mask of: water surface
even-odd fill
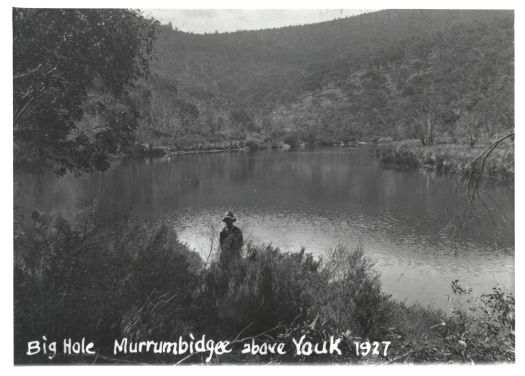
[[[68,176],[57,181],[53,178],[43,179],[41,190],[30,198],[39,209],[66,213],[90,204],[96,199],[103,203],[118,202],[129,204],[146,213],[167,212],[175,221],[179,238],[206,257],[213,240],[215,245],[225,210],[233,210],[246,239],[259,243],[270,243],[284,250],[297,251],[302,247],[318,256],[340,243],[353,247],[360,245],[375,262],[385,290],[401,300],[449,308],[450,282],[456,279],[463,281],[479,293],[488,292],[497,282],[514,290],[514,192],[512,187],[484,186],[485,202],[491,212],[478,204],[473,213],[463,220],[464,225],[452,233],[443,229],[458,211],[458,185],[452,177],[424,171],[401,172],[382,168],[379,162],[371,158],[366,149],[336,148],[304,151],[208,154],[179,156],[165,159],[131,159],[116,161],[108,172],[76,178]]]

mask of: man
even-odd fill
[[[236,219],[232,211],[228,211],[223,218],[223,222],[225,222],[226,226],[220,233],[220,245],[221,251],[219,257],[221,264],[225,265],[229,264],[232,260],[240,258],[240,254],[243,243],[243,238],[241,230],[237,227],[232,224],[236,221]]]

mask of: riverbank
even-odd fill
[[[478,157],[484,153],[489,145],[477,145],[472,148],[465,144],[439,144],[423,146],[418,140],[409,140],[376,145],[371,150],[372,155],[380,159],[385,166],[401,169],[408,169],[421,168],[437,171],[441,173],[463,175],[472,167],[472,162]],[[489,181],[505,184],[514,182],[514,146],[513,142],[508,141],[494,150],[487,159],[484,168],[484,176]]]
[[[142,157],[151,157],[149,158],[176,156],[177,155],[193,154],[216,153],[253,151],[263,149],[281,149],[287,147],[284,145],[279,145],[253,144],[241,142],[227,142],[229,143],[209,144],[202,144],[180,147],[156,146],[152,144],[138,144],[122,152],[123,156]]]
[[[373,263],[360,248],[335,247],[322,261],[303,251],[296,253],[283,252],[272,246],[247,244],[240,259],[225,268],[216,262],[216,253],[205,260],[178,240],[171,224],[165,220],[148,220],[127,210],[97,207],[86,210],[74,218],[66,219],[37,212],[25,217],[18,212],[15,230],[15,360],[16,364],[39,363],[108,363],[133,362],[156,363],[204,363],[206,357],[199,355],[190,358],[150,354],[121,354],[117,360],[112,353],[114,339],[131,338],[135,341],[170,340],[193,333],[197,339],[203,334],[215,340],[232,340],[240,349],[212,359],[212,363],[297,363],[306,362],[379,363],[491,362],[514,361],[514,296],[496,286],[492,293],[478,299],[471,298],[470,290],[457,281],[450,281],[456,309],[449,314],[433,308],[401,303],[384,293]],[[53,340],[85,337],[96,342],[97,357],[56,357],[50,360],[45,356],[26,357],[26,342],[43,335]],[[293,350],[293,342],[303,336],[313,344],[333,337],[341,339],[342,356],[319,354],[299,357]],[[253,338],[256,344],[283,342],[289,350],[283,355],[241,354],[240,348],[244,341],[238,338]],[[391,341],[387,356],[355,354],[355,342],[369,341]]]
[[[333,146],[340,147],[354,147],[371,144],[367,141],[362,141],[344,142],[340,141],[310,142],[305,142],[298,140],[287,141],[277,140],[263,140],[249,139],[247,140],[222,142],[216,143],[207,142],[207,143],[192,144],[165,146],[156,146],[153,144],[137,144],[123,151],[122,155],[138,157],[165,157],[188,154],[218,153],[227,152],[242,152],[264,150],[291,150],[319,147]]]

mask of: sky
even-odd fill
[[[174,28],[184,31],[198,33],[229,32],[240,30],[252,30],[314,23],[352,16],[372,11],[367,9],[311,9],[265,10],[249,9],[235,10],[219,9],[213,10],[197,9],[193,10],[189,9],[145,9],[144,13],[153,16],[164,24],[171,22]]]

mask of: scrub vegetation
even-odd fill
[[[168,220],[147,220],[123,209],[93,207],[69,219],[36,212],[29,215],[18,213],[15,225],[15,362],[20,363],[102,363],[109,362],[182,363],[203,362],[204,358],[197,355],[185,359],[171,355],[130,354],[113,357],[114,339],[124,338],[135,340],[172,340],[190,333],[220,340],[230,340],[240,346],[243,339],[254,339],[255,343],[286,342],[288,350],[285,355],[242,355],[239,350],[213,359],[217,363],[240,362],[284,363],[289,362],[489,362],[514,360],[514,296],[496,286],[491,294],[476,298],[458,281],[450,281],[456,301],[453,312],[447,313],[428,307],[400,303],[382,291],[379,276],[363,250],[338,246],[320,260],[302,250],[296,253],[284,252],[271,246],[246,244],[242,257],[224,266],[212,258],[208,263],[178,240]],[[64,357],[59,355],[50,360],[42,354],[31,357],[26,356],[27,342],[43,336],[51,340],[84,338],[95,343],[97,356]],[[342,356],[326,355],[298,356],[293,352],[293,339],[298,340],[304,335],[312,342],[326,340],[331,336],[341,339]],[[355,340],[392,341],[387,356],[358,357],[351,349]]]

